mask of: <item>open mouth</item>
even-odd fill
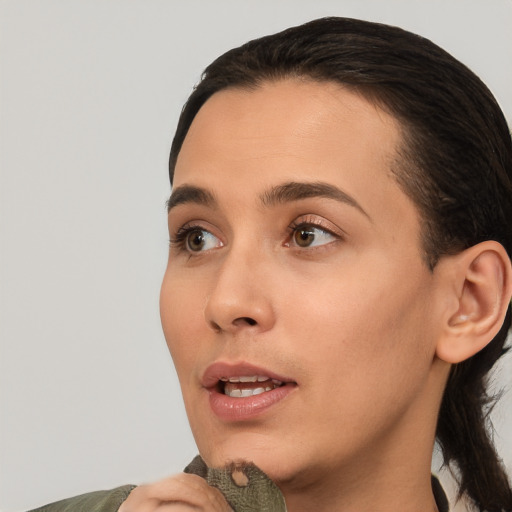
[[[225,395],[234,398],[243,398],[257,395],[271,391],[284,385],[284,382],[266,376],[256,375],[250,376],[222,377],[219,381],[218,390]]]
[[[228,363],[219,361],[209,366],[206,370],[201,379],[202,386],[208,393],[211,410],[220,420],[228,422],[248,421],[260,417],[271,408],[282,401],[297,389],[298,383],[294,380],[246,362],[234,363]]]

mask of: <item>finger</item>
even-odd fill
[[[208,485],[204,479],[196,475],[190,474],[180,474],[173,477],[157,482],[152,490],[155,494],[154,496],[166,501],[183,501],[192,505],[199,506],[215,506],[215,512],[219,507],[219,511],[230,510],[232,509],[226,508],[227,503],[221,492],[217,489]]]
[[[195,510],[207,512],[232,512],[232,510],[219,490],[208,485],[206,481],[196,475],[186,474],[180,474],[152,484],[141,486],[134,489],[118,512],[163,512],[164,506],[168,509],[177,512],[180,508],[188,511]]]

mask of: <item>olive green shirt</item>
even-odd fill
[[[36,509],[30,512],[117,512],[122,503],[125,501],[129,494],[135,487],[134,485],[126,485],[112,490],[100,491],[85,494],[46,505]]]

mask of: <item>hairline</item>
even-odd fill
[[[435,248],[435,222],[422,207],[412,190],[407,187],[407,182],[411,174],[422,174],[424,178],[429,177],[413,160],[411,156],[414,152],[412,136],[413,127],[411,123],[395,112],[384,98],[384,87],[373,85],[354,84],[320,76],[316,76],[312,73],[278,70],[274,75],[262,73],[260,77],[254,78],[249,76],[237,83],[222,85],[206,98],[201,104],[195,113],[187,129],[177,153],[171,152],[171,157],[174,157],[174,164],[169,170],[170,181],[172,186],[176,164],[184,142],[196,117],[205,104],[215,95],[224,91],[244,91],[251,92],[262,88],[266,85],[288,80],[306,83],[333,84],[339,88],[356,94],[366,101],[390,116],[395,121],[399,135],[399,139],[389,164],[389,173],[402,191],[411,201],[419,216],[420,230],[418,241],[420,245],[423,261],[432,273],[440,257]]]

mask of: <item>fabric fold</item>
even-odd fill
[[[198,475],[206,480],[208,484],[220,490],[233,510],[237,512],[286,512],[285,500],[279,488],[265,473],[252,463],[233,463],[224,468],[209,468],[199,455],[185,468],[184,472]],[[236,473],[245,477],[248,483],[238,484],[233,477]]]

